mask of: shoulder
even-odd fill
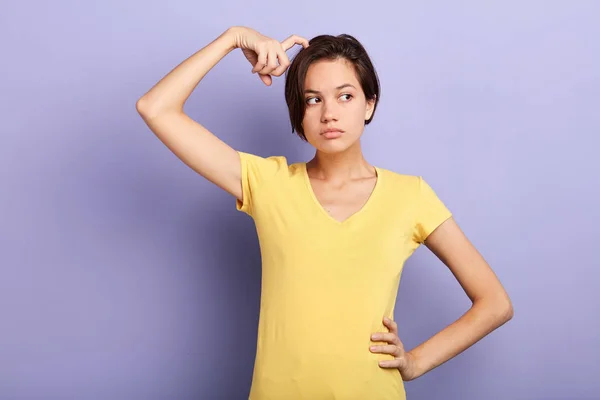
[[[378,167],[378,170],[381,174],[386,187],[391,190],[401,190],[404,194],[411,193],[418,193],[421,183],[422,177],[417,175],[413,175],[396,172],[388,169]]]
[[[265,177],[273,176],[289,170],[290,166],[286,157],[281,155],[277,155],[263,156],[242,151],[238,151],[242,165],[242,170],[259,174]]]
[[[290,168],[286,157],[278,155],[264,156],[241,151],[237,151],[240,157],[241,169],[241,180],[243,201],[238,200],[237,209],[243,211],[254,217],[255,208],[261,204],[270,202],[272,197],[273,189],[279,187],[288,180],[290,173]]]
[[[242,160],[249,162],[252,162],[264,164],[277,165],[288,165],[287,159],[285,156],[279,155],[262,156],[257,154],[250,153],[238,150],[237,152]]]
[[[390,170],[384,168],[378,167],[378,169],[384,176],[384,180],[391,182],[393,186],[407,190],[419,192],[419,191],[426,190],[430,188],[429,184],[423,175],[414,175],[401,173]]]
[[[385,169],[379,168],[382,173],[385,182],[384,185],[388,194],[410,201],[415,201],[418,203],[425,203],[435,201],[438,195],[422,175],[413,175],[400,173]]]

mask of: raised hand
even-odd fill
[[[251,73],[258,73],[259,78],[268,86],[272,85],[272,76],[280,76],[288,69],[290,62],[286,51],[298,43],[306,49],[309,45],[308,40],[297,35],[292,35],[281,42],[263,35],[253,29],[245,27],[238,27],[235,39],[235,46],[241,49],[244,55],[253,67]]]

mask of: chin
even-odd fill
[[[340,153],[345,151],[349,149],[355,143],[351,142],[349,143],[343,140],[336,139],[334,140],[320,140],[316,143],[312,144],[316,149],[323,153],[330,154]]]

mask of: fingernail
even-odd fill
[[[371,346],[370,349],[371,350],[375,350],[375,346]]]

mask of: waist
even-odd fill
[[[298,400],[306,399],[315,400],[370,400],[405,399],[405,391],[399,370],[383,368],[378,365],[380,359],[392,359],[391,355],[373,354],[367,348],[365,352],[349,349],[345,352],[298,350],[286,348],[276,348],[275,343],[273,348],[263,347],[257,351],[251,390],[250,400],[269,400],[273,399]]]

